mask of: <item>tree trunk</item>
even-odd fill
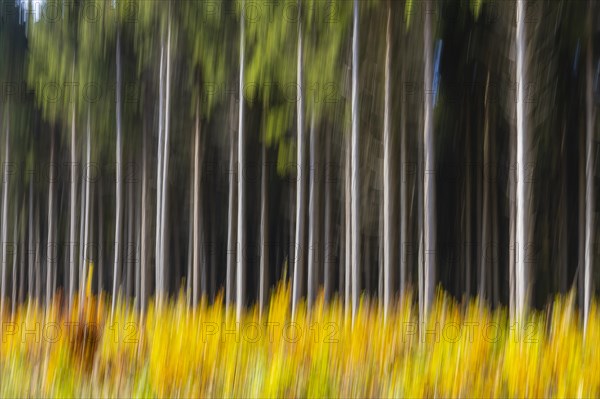
[[[98,204],[98,260],[98,293],[102,295],[104,288],[104,227],[104,216],[103,185],[101,179],[99,183]]]
[[[325,301],[329,302],[333,295],[332,278],[332,269],[334,266],[333,256],[335,252],[335,248],[334,241],[332,237],[332,199],[331,186],[333,183],[331,166],[333,166],[331,154],[331,133],[325,136],[325,161],[324,190],[324,239],[323,263],[324,271],[324,295]]]
[[[8,167],[10,160],[9,116],[10,116],[8,107],[7,106],[6,115],[5,146],[4,163],[4,173],[2,185],[3,189],[2,198],[2,229],[0,238],[2,243],[1,274],[0,310],[0,320],[4,320],[2,318],[4,310],[6,293],[7,253],[7,249],[8,239],[7,234],[8,224],[8,200],[9,178]],[[1,123],[0,125],[0,131],[2,128]]]
[[[237,288],[236,293],[236,320],[240,322],[244,305],[246,262],[244,251],[246,242],[245,237],[246,233],[245,216],[246,201],[245,196],[245,181],[244,177],[245,165],[245,155],[244,150],[245,146],[244,123],[244,100],[243,96],[244,88],[245,58],[245,12],[243,11],[240,20],[240,46],[239,107],[238,148],[238,160],[239,164],[238,173],[238,231],[237,236],[239,244],[236,279]],[[242,11],[245,6],[245,0],[242,2]]]
[[[424,273],[424,301],[423,306],[425,319],[426,318],[431,304],[433,300],[435,284],[435,270],[436,264],[435,253],[436,249],[435,202],[435,155],[433,118],[432,87],[433,81],[432,58],[432,27],[431,14],[426,12],[425,19],[424,46],[426,95],[425,99],[424,120],[424,144],[425,158],[424,191]]]
[[[391,102],[390,84],[391,64],[391,0],[387,0],[387,9],[386,43],[385,62],[385,75],[384,113],[383,140],[384,144],[383,177],[383,234],[381,238],[383,241],[383,256],[380,261],[383,265],[383,298],[384,320],[387,320],[391,298],[393,290],[392,261],[391,253],[394,240],[391,233],[392,227],[392,182],[391,176],[392,166],[391,129],[390,124]]]
[[[516,261],[515,268],[516,298],[515,316],[521,321],[527,307],[526,301],[528,278],[526,263],[526,255],[528,235],[527,215],[529,215],[527,192],[525,185],[525,169],[527,165],[526,151],[527,135],[525,117],[524,91],[526,82],[525,55],[525,0],[517,0],[517,24],[516,35],[517,55],[516,80],[519,85],[517,93],[517,175],[518,173],[516,192],[517,205],[516,210]]]
[[[595,116],[593,98],[593,49],[592,36],[595,32],[593,24],[594,7],[591,0],[589,4],[588,22],[590,31],[588,35],[587,46],[586,69],[586,165],[585,173],[586,177],[586,201],[585,211],[586,215],[585,238],[585,244],[584,311],[584,335],[587,330],[592,293],[592,276],[594,232],[595,203],[594,182],[594,167],[595,163],[594,156],[594,120]]]
[[[196,111],[195,131],[194,140],[194,166],[193,199],[193,230],[192,234],[193,244],[193,267],[192,282],[193,288],[192,303],[196,307],[199,302],[199,265],[200,261],[199,244],[200,209],[200,147],[199,104],[197,104]]]
[[[90,242],[89,243],[90,203],[90,180],[91,178],[87,173],[91,164],[91,132],[89,108],[88,107],[86,147],[86,172],[84,176],[85,182],[85,224],[84,228],[85,230],[83,244],[82,268],[80,290],[80,307],[83,303],[85,288],[87,282],[87,272],[89,259],[90,255],[88,251]]]
[[[76,142],[75,117],[75,103],[73,102],[71,113],[71,144],[70,148],[71,152],[71,163],[70,186],[70,226],[69,249],[69,294],[68,298],[69,310],[72,307],[75,288],[77,258],[76,255],[76,234],[77,228],[76,224],[77,188]]]
[[[319,213],[318,192],[317,171],[318,164],[317,155],[317,141],[315,125],[315,119],[314,114],[311,118],[310,135],[310,176],[309,199],[309,234],[308,257],[307,290],[307,302],[309,310],[313,306],[316,296],[318,276],[317,266],[319,257],[318,250],[319,243],[318,236],[318,225],[320,220]]]
[[[141,237],[140,276],[140,309],[141,317],[143,320],[146,305],[147,287],[147,265],[148,261],[147,252],[147,183],[148,176],[147,169],[147,139],[146,124],[144,123],[142,151],[142,174],[141,213],[141,226],[140,231]]]
[[[262,146],[261,184],[261,224],[260,228],[261,232],[260,255],[259,305],[259,313],[261,317],[263,310],[266,306],[268,298],[269,276],[269,252],[267,247],[269,236],[268,232],[269,228],[268,199],[269,192],[267,187],[268,181],[267,154],[266,144],[263,141]]]
[[[155,248],[155,307],[158,308],[161,300],[162,292],[162,273],[161,241],[162,203],[163,158],[164,139],[163,135],[164,123],[164,59],[164,38],[161,38],[161,47],[159,73],[159,105],[158,109],[159,115],[158,138],[157,159],[158,157],[157,168],[156,195],[156,225]]]
[[[116,303],[118,286],[119,266],[121,248],[122,208],[122,148],[121,125],[121,68],[120,33],[117,33],[116,50],[116,74],[117,78],[116,87],[116,174],[116,209],[115,232],[114,264],[113,271],[112,303],[111,310],[111,321],[113,320]]]
[[[345,152],[345,172],[344,181],[345,219],[344,223],[345,231],[345,251],[344,256],[345,260],[344,281],[345,285],[344,290],[344,302],[345,316],[347,319],[352,303],[351,287],[352,285],[352,276],[351,272],[352,264],[352,236],[351,213],[351,147],[350,138],[346,139]]]
[[[17,292],[17,257],[18,249],[17,232],[18,218],[16,214],[13,223],[13,231],[12,255],[12,281],[11,304],[11,315],[15,315],[16,306],[17,300],[16,292]],[[18,198],[17,196],[15,203],[16,205],[18,202]]]
[[[166,228],[167,218],[166,216],[168,211],[167,206],[167,197],[168,189],[167,184],[168,180],[169,152],[169,139],[170,117],[170,84],[171,78],[170,74],[171,54],[171,9],[169,3],[169,17],[168,22],[167,45],[166,70],[165,97],[164,143],[163,154],[162,176],[161,213],[161,232],[160,253],[161,257],[160,262],[161,294],[161,302],[165,293],[168,289],[167,280],[168,276],[166,272],[165,265],[166,256],[165,252],[166,240]]]
[[[352,171],[352,179],[351,183],[352,189],[352,213],[351,217],[352,231],[352,253],[351,257],[352,265],[352,322],[354,322],[358,310],[361,285],[360,283],[361,245],[360,235],[361,231],[360,220],[360,176],[359,172],[360,166],[359,161],[360,157],[359,140],[359,124],[360,120],[359,115],[358,85],[359,73],[359,9],[358,0],[354,0],[353,23],[352,64],[352,161],[351,165]]]
[[[54,209],[54,194],[56,181],[55,170],[56,166],[55,161],[55,132],[52,128],[51,137],[50,175],[49,179],[48,202],[48,221],[47,226],[48,230],[47,239],[47,244],[46,279],[46,305],[49,306],[52,298],[52,280],[55,261],[55,241],[54,234],[55,230]]]
[[[409,262],[407,250],[410,242],[409,235],[409,231],[408,192],[408,174],[407,168],[408,164],[407,147],[408,143],[407,138],[406,105],[406,98],[404,94],[401,101],[400,142],[400,161],[401,165],[400,172],[401,179],[400,184],[400,295],[403,298],[408,286],[408,274]],[[404,68],[402,65],[402,76],[405,76]]]
[[[34,278],[35,252],[35,248],[34,241],[35,243],[34,230],[34,211],[33,213],[34,203],[33,180],[31,177],[29,181],[28,226],[28,288],[27,293],[28,297],[32,297],[35,298],[34,285],[35,280]],[[39,225],[35,224],[37,230],[38,226]]]
[[[237,243],[236,214],[234,210],[236,207],[236,201],[237,177],[234,173],[236,166],[236,146],[234,133],[232,125],[230,140],[230,149],[228,181],[229,186],[228,211],[227,258],[226,275],[226,290],[225,295],[226,307],[229,308],[234,299],[233,297],[234,287],[234,264],[236,263]],[[233,105],[230,112],[233,114]]]
[[[484,121],[483,157],[482,181],[483,199],[481,223],[482,222],[481,238],[480,261],[481,274],[480,272],[480,289],[479,296],[482,301],[485,299],[486,291],[486,277],[488,262],[487,250],[490,243],[489,234],[489,196],[490,174],[489,168],[490,158],[489,115],[489,105],[487,95],[487,90],[489,87],[489,72],[488,75],[488,85],[486,85],[486,91],[484,103],[485,112]]]
[[[295,251],[293,272],[292,305],[292,318],[295,317],[297,307],[301,297],[304,274],[304,255],[306,252],[304,240],[305,232],[305,214],[306,210],[305,201],[305,180],[306,182],[305,169],[304,146],[306,141],[304,123],[304,96],[300,95],[297,102],[297,168],[298,172],[296,186],[296,230],[294,247]],[[300,94],[302,94],[303,82],[303,39],[302,22],[300,17],[298,26],[297,72],[297,85],[300,89]],[[300,16],[302,15],[300,1],[298,5]]]

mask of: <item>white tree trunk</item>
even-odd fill
[[[234,176],[236,153],[234,132],[232,128],[230,139],[229,179],[228,208],[228,223],[227,246],[226,284],[225,301],[228,309],[233,301],[234,285],[234,265],[236,261],[237,246],[236,241],[237,232],[236,229],[236,214],[235,210],[236,206],[236,183]]]
[[[8,198],[9,178],[8,167],[4,167],[4,174],[2,184],[3,189],[2,198],[2,228],[0,238],[2,244],[1,269],[0,310],[0,320],[4,320],[2,319],[5,303],[6,289],[7,247],[8,239],[7,235],[8,221]],[[6,117],[5,146],[4,165],[9,165],[10,159],[10,154],[9,149],[10,145],[9,132],[9,110],[7,106]],[[2,126],[0,123],[0,131],[2,130]]]
[[[352,160],[351,165],[352,179],[351,184],[352,196],[351,200],[352,204],[351,226],[352,234],[352,298],[352,322],[354,322],[358,310],[360,290],[361,288],[360,281],[361,249],[360,230],[360,179],[359,171],[360,167],[359,162],[360,157],[359,144],[359,112],[358,89],[359,67],[359,9],[358,0],[354,0],[352,58]]]
[[[140,309],[141,319],[143,320],[146,305],[147,285],[147,265],[148,261],[147,252],[147,235],[146,231],[147,227],[147,180],[148,176],[147,171],[147,133],[144,125],[143,137],[142,158],[143,167],[142,176],[141,221],[140,236],[141,245],[140,268]]]
[[[300,91],[297,103],[297,167],[298,172],[296,186],[296,222],[295,247],[293,274],[292,301],[292,318],[295,317],[297,305],[300,300],[302,289],[303,271],[305,247],[304,239],[305,231],[305,214],[306,210],[304,201],[305,171],[304,147],[305,143],[304,115],[303,82],[303,35],[301,18],[299,18],[298,35],[297,64],[297,85]],[[301,15],[301,6],[299,1],[299,15]]]
[[[54,209],[54,194],[56,181],[55,169],[56,171],[55,156],[55,132],[53,130],[51,136],[51,152],[49,185],[48,196],[48,220],[47,249],[46,256],[47,254],[46,267],[46,305],[50,304],[52,296],[52,279],[55,260],[55,241],[54,234],[55,230]]]
[[[192,245],[193,249],[193,265],[192,286],[193,298],[192,303],[195,307],[199,301],[199,265],[200,261],[199,244],[200,209],[199,203],[200,193],[200,144],[199,111],[199,107],[197,104],[196,112],[196,116],[194,142],[194,166],[193,201],[193,228],[192,237],[193,241]]]
[[[424,261],[425,265],[424,286],[424,317],[426,318],[431,304],[433,300],[435,284],[435,270],[436,264],[435,253],[436,249],[435,200],[435,160],[434,129],[432,88],[433,82],[432,53],[433,47],[431,13],[426,11],[425,21],[424,46],[425,56],[425,81],[426,89],[424,119],[424,145],[425,157],[424,190]]]
[[[384,144],[383,177],[383,234],[381,238],[383,241],[383,260],[383,274],[383,298],[384,320],[388,320],[387,319],[393,287],[392,283],[391,266],[391,250],[392,246],[391,237],[391,226],[392,222],[391,207],[391,196],[392,184],[390,175],[392,167],[390,119],[391,105],[390,91],[391,53],[391,7],[390,0],[388,0],[387,7],[386,45],[385,60],[384,82],[385,86],[384,103],[384,113],[383,140]]]
[[[481,272],[480,275],[480,285],[479,296],[482,301],[485,299],[486,291],[486,276],[488,264],[487,259],[487,251],[490,243],[489,218],[489,203],[490,169],[489,171],[490,161],[490,149],[489,126],[489,106],[487,97],[489,85],[490,76],[488,71],[485,100],[484,132],[483,151],[483,202],[482,219],[480,263]]]
[[[112,322],[115,310],[117,295],[119,281],[118,281],[121,246],[122,210],[122,148],[121,125],[121,66],[120,35],[118,32],[116,46],[116,73],[117,77],[116,88],[116,174],[116,209],[115,232],[115,240],[112,295],[111,318]]]
[[[70,186],[70,227],[69,250],[69,294],[68,298],[69,310],[72,306],[76,280],[76,237],[77,225],[76,217],[77,195],[77,181],[76,177],[77,171],[76,160],[76,141],[75,118],[75,104],[73,101],[71,112],[71,163]]]
[[[164,144],[163,139],[164,117],[163,111],[164,91],[163,75],[164,65],[164,43],[161,43],[161,49],[159,71],[159,105],[158,109],[159,115],[158,138],[157,159],[158,157],[157,168],[156,193],[156,225],[155,248],[155,307],[158,308],[160,303],[162,293],[161,278],[161,254],[160,247],[161,239],[162,189],[163,161],[162,157]]]
[[[169,156],[169,138],[170,116],[170,84],[171,78],[170,74],[171,52],[171,9],[169,3],[169,11],[167,41],[166,71],[165,98],[164,138],[162,174],[161,214],[160,249],[160,279],[161,285],[160,295],[161,295],[159,304],[162,304],[163,296],[167,290],[166,284],[165,255],[166,236],[165,231],[167,208],[167,191]]]
[[[308,257],[307,284],[307,300],[308,308],[311,308],[316,297],[317,278],[318,274],[317,270],[318,244],[317,234],[319,214],[318,204],[317,181],[317,169],[318,162],[316,158],[316,140],[315,119],[314,114],[311,118],[310,135],[310,176],[309,199],[309,234]]]
[[[244,252],[245,248],[245,215],[245,181],[244,177],[245,165],[245,157],[244,150],[245,146],[244,123],[244,100],[243,96],[245,65],[245,0],[242,3],[242,12],[240,20],[240,41],[239,96],[238,158],[239,165],[238,172],[238,231],[237,236],[239,243],[237,254],[237,266],[236,281],[237,285],[236,296],[236,320],[240,322],[244,305],[246,261]]]
[[[85,181],[85,213],[83,249],[82,264],[82,270],[80,284],[80,306],[82,305],[85,293],[85,289],[87,282],[87,273],[89,257],[90,255],[88,251],[89,242],[90,204],[90,177],[87,172],[89,168],[91,160],[91,132],[89,108],[88,109],[87,125],[86,150],[86,165],[84,177]]]
[[[34,235],[34,223],[33,216],[34,218],[33,207],[34,198],[33,189],[33,179],[30,179],[29,182],[28,225],[28,284],[27,295],[29,299],[35,297],[34,286],[34,280],[35,282],[34,273],[35,256]]]
[[[344,209],[345,217],[345,240],[344,255],[345,259],[344,282],[344,301],[345,317],[347,317],[350,311],[352,304],[352,297],[351,293],[352,281],[352,275],[351,271],[352,267],[352,246],[351,201],[351,146],[350,139],[346,139],[345,150],[345,162],[344,185],[345,192],[344,195],[345,205]]]
[[[515,309],[517,320],[521,320],[526,310],[527,271],[525,261],[528,237],[526,220],[528,213],[528,202],[526,197],[525,178],[525,168],[527,164],[526,153],[526,133],[524,94],[526,86],[526,73],[524,64],[525,50],[525,0],[517,0],[517,14],[516,43],[517,47],[516,78],[518,84],[517,97],[517,175],[516,198],[517,202],[516,211],[516,259],[515,266],[516,300]]]
[[[594,15],[592,2],[590,1],[590,11],[588,14],[589,32],[587,44],[586,71],[586,165],[585,173],[586,177],[586,196],[585,210],[586,214],[585,239],[585,261],[584,294],[584,335],[587,330],[592,293],[592,276],[594,232],[594,209],[596,205],[595,201],[594,184],[594,167],[595,163],[594,156],[594,121],[595,117],[593,93],[593,50],[592,35],[594,32],[592,15]]]
[[[408,284],[407,274],[408,264],[408,252],[409,236],[408,219],[409,215],[408,208],[408,173],[407,169],[408,161],[407,155],[406,108],[406,99],[402,97],[401,106],[401,117],[400,158],[400,175],[401,179],[400,184],[400,280],[400,293],[403,298]],[[402,76],[405,76],[403,66]]]
[[[266,145],[263,141],[262,146],[261,184],[261,224],[260,228],[261,232],[260,260],[259,283],[259,312],[261,317],[268,300],[269,274],[269,252],[267,247],[269,234],[268,233],[269,229],[268,186],[267,152]]]

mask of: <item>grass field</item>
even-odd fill
[[[418,315],[410,294],[397,304],[385,322],[377,303],[363,302],[353,325],[340,302],[325,305],[321,297],[309,313],[302,306],[293,323],[289,314],[290,287],[281,283],[261,316],[257,309],[250,309],[236,326],[234,311],[226,310],[221,300],[192,310],[183,296],[161,307],[159,312],[151,305],[143,320],[123,302],[119,305],[111,324],[109,303],[103,298],[87,298],[81,308],[76,304],[70,314],[63,312],[58,299],[46,312],[32,303],[21,306],[14,314],[4,313],[0,359],[0,397],[17,397],[392,397],[470,396],[475,397],[600,397],[600,314],[594,302],[587,333],[584,338],[572,296],[556,299],[546,312],[534,312],[520,324],[510,324],[505,310],[490,311],[485,305],[475,302],[465,305],[458,304],[440,291],[425,327],[419,329]]]

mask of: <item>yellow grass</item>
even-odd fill
[[[439,291],[426,325],[419,329],[416,307],[410,294],[395,304],[386,322],[377,304],[363,301],[353,325],[339,300],[326,305],[321,295],[310,312],[302,305],[294,322],[289,318],[290,286],[282,283],[274,293],[261,318],[257,308],[250,309],[237,325],[234,312],[225,308],[220,297],[213,306],[204,302],[193,310],[183,295],[157,310],[151,304],[143,320],[124,301],[119,304],[111,326],[109,311],[104,298],[88,298],[82,308],[76,303],[70,314],[63,312],[57,299],[46,311],[32,303],[20,307],[14,316],[4,313],[0,351],[0,397],[299,397],[507,397],[600,397],[600,313],[595,302],[592,307],[588,330],[584,339],[572,296],[556,299],[547,312],[530,314],[521,325],[510,324],[504,310],[493,311],[477,301],[462,306]]]

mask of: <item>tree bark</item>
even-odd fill
[[[199,106],[197,103],[196,112],[195,130],[194,141],[194,166],[193,199],[193,230],[192,234],[193,240],[193,267],[192,282],[193,288],[192,303],[196,307],[199,302],[199,265],[200,261],[199,244],[200,209],[200,145]]]
[[[586,73],[586,165],[585,173],[586,177],[586,202],[585,213],[586,211],[585,244],[584,311],[584,335],[587,330],[592,293],[592,276],[594,232],[595,201],[594,184],[594,167],[595,163],[594,156],[594,120],[595,116],[593,98],[593,49],[592,36],[594,33],[593,25],[594,5],[590,0],[588,16],[589,32],[587,42]]]
[[[171,54],[171,6],[169,3],[169,11],[167,33],[167,48],[166,65],[165,100],[164,138],[161,191],[161,205],[160,258],[160,296],[159,305],[162,305],[163,297],[167,288],[167,275],[165,267],[165,261],[166,257],[165,253],[166,239],[165,228],[167,221],[166,217],[167,211],[167,196],[169,156],[169,138],[170,116],[170,84],[171,78],[170,74]]]
[[[244,110],[244,100],[243,96],[244,88],[245,58],[245,0],[242,1],[242,12],[240,20],[240,40],[239,97],[238,158],[239,165],[238,172],[238,231],[237,236],[239,243],[239,251],[237,251],[236,296],[236,320],[240,322],[244,306],[245,284],[246,262],[244,251],[246,242],[245,221],[246,200],[245,197],[245,180],[243,175],[245,170],[245,157]]]
[[[267,152],[266,145],[263,141],[262,146],[261,184],[261,223],[260,227],[261,233],[260,255],[259,286],[259,313],[262,318],[263,311],[267,304],[268,297],[269,277],[269,252],[267,247],[268,243],[269,217],[268,198],[269,192],[267,187],[268,183]]]
[[[424,144],[425,158],[424,191],[424,263],[425,267],[424,272],[424,302],[423,304],[424,316],[426,318],[434,296],[436,262],[435,257],[436,246],[435,205],[435,155],[433,117],[432,85],[433,83],[432,54],[432,29],[431,12],[426,12],[425,19],[424,46],[426,95],[425,99],[424,120]]]
[[[2,226],[0,239],[2,244],[1,273],[0,312],[0,320],[3,320],[2,317],[4,310],[6,293],[7,253],[7,246],[8,242],[7,231],[9,223],[8,222],[8,204],[9,174],[6,166],[4,169],[3,184],[2,185],[3,189],[2,196]],[[5,144],[5,150],[4,159],[5,165],[9,165],[10,159],[10,149],[9,124],[10,116],[8,107],[7,106],[6,115]],[[2,129],[2,125],[0,123],[0,130]]]
[[[384,81],[385,86],[384,93],[384,108],[383,145],[384,143],[383,178],[383,234],[381,238],[383,241],[383,259],[381,259],[383,266],[383,298],[384,320],[387,320],[391,298],[393,290],[392,261],[391,255],[393,238],[391,233],[392,227],[392,184],[391,180],[392,162],[392,151],[390,119],[391,107],[390,79],[391,69],[391,5],[390,0],[387,0],[387,7],[386,43]]]
[[[528,227],[526,219],[529,214],[528,198],[526,198],[527,192],[525,185],[525,169],[528,165],[526,154],[527,135],[525,117],[524,93],[526,86],[525,49],[525,0],[517,0],[517,21],[516,38],[517,56],[516,79],[519,85],[517,92],[517,168],[518,174],[516,192],[517,205],[516,210],[516,259],[515,268],[516,298],[515,316],[521,321],[527,307],[526,300],[528,281],[528,273],[526,265],[526,251],[528,247]]]
[[[352,213],[351,217],[352,233],[352,322],[354,322],[358,310],[361,285],[360,278],[361,252],[361,246],[360,234],[361,230],[360,219],[360,164],[360,149],[359,124],[360,120],[359,113],[358,85],[359,73],[359,9],[358,0],[354,0],[353,23],[352,64],[352,162],[351,166],[352,170],[352,179],[351,183],[352,189]]]
[[[68,299],[69,309],[72,307],[76,281],[76,267],[77,263],[76,250],[76,234],[77,228],[76,224],[77,188],[77,174],[76,141],[75,118],[75,104],[73,101],[71,112],[71,143],[70,147],[71,153],[70,195],[70,218],[69,257],[69,295]]]
[[[308,257],[307,290],[307,302],[309,310],[313,306],[316,296],[318,277],[318,269],[317,271],[319,257],[318,248],[319,248],[318,231],[319,218],[318,184],[317,180],[318,178],[317,169],[318,165],[317,154],[317,142],[314,113],[311,118],[310,135],[310,166],[309,209],[309,234]]]
[[[297,103],[297,168],[298,172],[296,186],[296,230],[294,247],[295,251],[293,272],[292,303],[292,318],[295,317],[297,306],[302,294],[302,283],[304,276],[304,255],[306,251],[304,240],[305,232],[305,214],[306,210],[305,201],[305,183],[306,179],[305,172],[306,169],[304,156],[305,152],[304,146],[306,141],[304,123],[303,74],[303,38],[302,21],[300,17],[298,27],[297,71],[297,85],[301,91]],[[301,2],[298,1],[299,16],[302,15]]]
[[[111,321],[113,320],[117,297],[120,255],[121,249],[122,209],[122,148],[121,125],[121,64],[120,33],[117,33],[116,50],[116,73],[117,77],[116,90],[116,177],[116,206],[115,237],[114,261],[113,274],[112,301],[111,311]]]

